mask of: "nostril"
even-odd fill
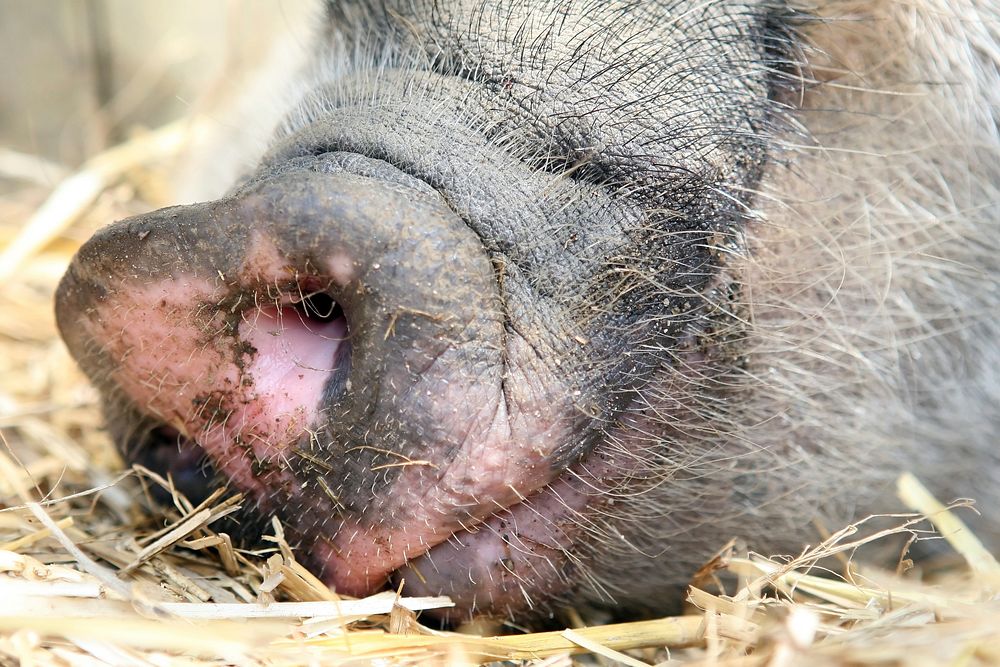
[[[252,378],[256,392],[269,395],[282,412],[293,412],[295,406],[314,404],[330,374],[345,368],[349,347],[347,340],[349,325],[343,307],[325,291],[293,288],[276,297],[270,304],[254,308],[245,313],[240,328],[240,338],[253,353],[245,370]]]
[[[329,295],[324,292],[318,292],[304,296],[299,302],[294,305],[294,309],[306,320],[320,324],[327,324],[341,319],[347,321],[341,305]]]
[[[208,496],[214,473],[206,459],[204,450],[193,441],[185,437],[176,429],[170,426],[162,425],[149,431],[147,436],[138,440],[129,455],[134,462],[141,464],[165,478],[171,479],[176,490],[186,497],[194,504],[198,504]],[[158,486],[152,486],[151,491],[153,499],[164,506],[171,503],[170,493]]]
[[[273,300],[273,305],[258,308],[254,315],[255,329],[259,328],[268,335],[279,339],[278,343],[290,354],[304,353],[303,358],[315,359],[323,351],[337,353],[348,334],[349,329],[345,310],[331,294],[321,290],[307,291],[300,285],[297,291],[284,293]],[[245,329],[249,333],[253,333],[252,329]]]
[[[175,428],[170,426],[162,425],[152,429],[150,433],[150,439],[152,444],[159,447],[171,446],[178,447],[182,446],[182,437],[179,431]]]

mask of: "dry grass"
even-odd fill
[[[388,592],[359,601],[337,597],[298,564],[275,522],[268,550],[243,551],[212,527],[214,521],[232,511],[241,499],[218,494],[196,508],[180,497],[166,514],[151,511],[147,489],[166,482],[145,471],[126,471],[102,432],[95,393],[81,377],[56,335],[51,308],[53,290],[75,248],[97,227],[110,220],[168,203],[160,171],[196,124],[184,123],[143,134],[94,158],[76,173],[25,155],[0,153],[0,392],[0,664],[51,665],[128,665],[473,664],[498,660],[525,660],[535,665],[569,665],[588,653],[587,664],[784,665],[1000,665],[1000,568],[949,508],[940,507],[911,477],[901,480],[901,496],[915,511],[929,516],[965,562],[930,581],[873,570],[851,558],[860,545],[929,527],[916,516],[893,517],[894,528],[875,530],[866,522],[846,528],[792,560],[734,556],[730,548],[704,570],[699,581],[713,581],[722,569],[736,575],[739,583],[726,595],[692,587],[688,615],[646,622],[504,637],[482,637],[432,631],[418,624],[417,611],[447,604],[446,598],[404,598]]]

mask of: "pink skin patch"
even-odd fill
[[[267,408],[255,419],[241,423],[252,432],[264,430],[267,436],[250,443],[259,460],[273,460],[281,445],[295,442],[316,417],[319,399],[329,375],[333,372],[337,351],[347,335],[346,321],[342,318],[327,322],[314,322],[305,317],[301,311],[289,306],[279,308],[270,306],[248,312],[239,327],[240,339],[251,345],[256,351],[245,371],[245,376],[252,378],[254,401]]]
[[[321,420],[323,390],[335,369],[338,351],[348,333],[345,318],[307,317],[303,302],[313,293],[354,278],[358,270],[345,254],[333,254],[323,267],[292,267],[267,238],[254,232],[237,275],[209,279],[182,274],[140,286],[130,285],[103,302],[87,325],[91,339],[103,341],[116,383],[135,403],[205,449],[217,469],[266,509],[304,497],[306,487],[291,471],[288,452]],[[379,496],[364,514],[351,519],[327,542],[317,540],[314,547],[328,582],[339,591],[359,595],[375,591],[395,571],[449,539],[487,520],[486,530],[499,514],[546,488],[558,471],[551,467],[553,452],[569,438],[567,391],[531,346],[515,335],[507,339],[510,368],[494,368],[491,376],[456,373],[464,364],[462,348],[448,348],[422,376],[416,393],[407,398],[409,409],[426,413],[439,432],[426,444],[432,453],[452,442],[448,460],[414,461],[400,457],[392,493]],[[496,550],[486,547],[485,559]]]
[[[346,285],[356,278],[356,268],[351,258],[345,253],[339,252],[334,254],[327,260],[327,268],[331,277],[339,285]]]
[[[378,515],[393,518],[390,522],[373,525],[347,524],[327,543],[318,542],[316,557],[325,564],[324,580],[338,591],[353,595],[367,595],[381,587],[392,572],[461,531],[519,502],[546,486],[555,474],[550,465],[553,450],[568,437],[564,401],[556,398],[566,391],[555,381],[544,388],[537,382],[541,372],[521,372],[508,379],[506,397],[499,384],[483,383],[481,377],[464,382],[452,377],[426,390],[434,399],[423,405],[437,415],[436,421],[454,432],[467,434],[462,447],[447,461],[405,464],[388,497],[379,497]],[[510,339],[510,357],[528,366],[534,352],[518,338]],[[443,367],[450,367],[447,355],[440,360]]]
[[[241,315],[234,337],[228,308],[216,308],[231,290],[203,278],[182,275],[138,287],[130,285],[114,296],[86,324],[90,337],[104,342],[104,351],[114,360],[114,379],[135,403],[205,449],[219,471],[263,502],[279,487],[295,492],[294,478],[284,458],[286,449],[298,442],[316,418],[323,388],[334,368],[337,353],[347,334],[347,322],[341,317],[326,321],[310,320],[295,303],[303,298],[300,288],[277,296],[278,302],[249,306]],[[241,275],[239,287],[249,290],[262,283],[271,286],[286,284],[296,276],[269,245],[256,238],[248,259],[256,268]],[[322,281],[317,276],[304,283]]]
[[[499,509],[480,523],[455,532],[444,541],[398,568],[396,584],[403,582],[410,595],[450,594],[461,610],[453,620],[458,620],[471,611],[484,608],[498,611],[535,606],[531,591],[541,590],[552,593],[569,584],[562,569],[572,563],[575,555],[569,551],[599,512],[589,511],[593,506],[613,499],[622,480],[636,470],[636,452],[613,446],[604,446],[601,452],[574,466],[527,498],[504,509]],[[316,546],[319,558],[341,562],[334,550],[321,542]],[[439,614],[448,618],[455,612],[446,610]],[[371,568],[373,563],[363,563],[362,567]]]

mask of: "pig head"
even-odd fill
[[[452,616],[547,614],[563,602],[666,608],[693,567],[731,534],[774,531],[774,545],[798,536],[821,511],[809,503],[838,481],[807,483],[788,470],[820,467],[830,446],[788,427],[788,440],[764,440],[734,407],[761,388],[762,368],[752,365],[746,240],[765,205],[761,177],[778,169],[803,84],[795,15],[784,5],[754,1],[613,3],[455,0],[451,2],[330,2],[311,79],[260,163],[218,201],[164,209],[107,226],[81,249],[58,290],[57,319],[70,350],[101,392],[110,431],[127,457],[172,475],[193,496],[223,482],[248,495],[256,517],[280,516],[302,559],[338,592],[362,596],[405,578],[407,593],[449,593],[458,605]],[[797,408],[785,401],[754,420],[780,420]]]

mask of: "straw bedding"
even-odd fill
[[[959,523],[960,511],[938,505],[912,477],[900,479],[900,494],[916,513],[929,515],[956,557],[950,567],[934,571],[882,572],[854,559],[858,546],[903,532],[927,538],[934,527],[917,515],[849,526],[792,558],[763,558],[731,544],[699,574],[684,616],[643,622],[569,629],[556,632],[486,636],[435,631],[420,625],[419,611],[448,604],[446,598],[409,598],[390,591],[359,601],[336,596],[300,565],[275,521],[263,549],[242,550],[214,523],[238,507],[241,497],[220,492],[196,508],[175,494],[172,508],[155,508],[148,492],[156,485],[169,489],[169,482],[141,469],[126,469],[102,430],[97,397],[76,369],[56,334],[51,306],[54,288],[73,252],[96,228],[112,220],[170,203],[166,169],[198,125],[192,118],[138,133],[74,169],[0,147],[0,664],[51,665],[140,665],[475,664],[508,659],[534,665],[605,664],[648,665],[1000,665],[1000,566]],[[498,628],[467,628],[492,633]]]

